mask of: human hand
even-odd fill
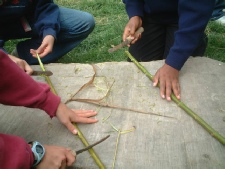
[[[92,110],[72,110],[67,107],[64,103],[60,103],[58,107],[56,112],[56,116],[62,124],[64,124],[67,128],[70,131],[74,134],[77,134],[77,131],[75,127],[72,123],[72,122],[83,123],[94,123],[98,121],[97,119],[89,118],[90,117],[97,115],[97,112],[95,112]]]
[[[55,38],[54,40],[54,37],[51,35],[47,35],[43,40],[41,45],[37,50],[33,49],[30,49],[30,54],[31,52],[32,56],[36,58],[36,53],[38,53],[40,57],[41,58],[42,58],[48,54],[51,53],[53,48]]]
[[[34,72],[33,71],[29,64],[24,60],[21,59],[14,56],[8,54],[9,58],[14,62],[26,73],[30,75]]]
[[[153,86],[157,86],[157,85],[160,81],[160,94],[163,99],[166,98],[169,102],[171,99],[171,97],[172,91],[177,98],[178,99],[180,99],[180,93],[179,76],[179,71],[170,66],[166,64],[164,64],[156,73],[153,79]]]
[[[136,30],[142,26],[142,20],[139,16],[135,16],[131,18],[130,19],[126,26],[125,27],[123,35],[123,40],[124,42],[127,38],[127,37],[131,36],[132,40],[133,39],[131,43],[132,44],[134,44],[137,40],[141,38],[141,34],[140,34],[137,36],[136,37],[134,36],[136,31],[138,31]]]
[[[66,169],[67,166],[71,166],[75,161],[75,154],[73,154],[71,150],[67,148],[56,146],[44,145],[45,150],[45,154],[41,162],[37,165],[36,169]]]

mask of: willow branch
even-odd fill
[[[104,165],[99,158],[95,152],[93,148],[91,148],[88,150],[94,160],[99,167],[101,169],[105,169],[105,166]],[[88,145],[89,147],[89,144],[79,128],[74,122],[73,124],[76,128],[78,132],[78,135],[83,144],[87,147]],[[49,85],[52,92],[56,95],[57,95],[57,93],[49,77],[48,76],[44,76],[46,80]],[[36,54],[41,68],[44,72],[45,70],[44,65],[42,63],[38,54]]]
[[[207,131],[215,138],[221,143],[224,145],[225,145],[225,138],[219,134],[219,133],[208,124],[199,116],[189,108],[182,102],[180,100],[176,98],[176,97],[172,92],[171,97],[171,99],[180,107],[189,115],[195,120]],[[153,75],[150,74],[145,67],[140,64],[128,51],[125,51],[125,52],[127,55],[136,66],[151,80],[153,81]]]

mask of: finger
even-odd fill
[[[58,169],[66,169],[67,165],[66,160],[63,160],[61,164],[61,167]]]
[[[160,94],[163,99],[165,99],[165,91],[166,85],[164,80],[160,80]]]
[[[135,38],[134,35],[136,31],[136,30],[135,26],[131,26],[130,29],[130,35]]]
[[[82,117],[80,117],[76,115],[74,115],[71,120],[72,121],[69,121],[65,123],[63,123],[67,128],[68,130],[72,132],[72,133],[76,135],[78,132],[78,131],[72,123],[73,122],[84,123],[89,124],[98,122],[98,121],[97,119]]]
[[[26,66],[25,68],[26,72],[28,75],[32,75],[33,71],[33,68],[32,70],[30,66]]]
[[[131,31],[130,27],[125,27],[123,35],[123,40],[124,42],[129,35],[130,37],[130,29]]]
[[[39,55],[40,58],[44,57],[46,55],[46,51],[45,51],[47,47],[47,44],[41,44],[41,45],[36,51]]]
[[[23,61],[21,60],[17,61],[16,63],[18,66],[19,67],[23,70],[24,70],[25,66]]]
[[[85,118],[96,116],[97,114],[97,112],[90,112],[88,113],[78,113],[77,115],[81,117],[87,117]]]
[[[81,123],[86,123],[87,124],[94,123],[98,122],[98,120],[93,118],[81,117],[80,117],[76,115],[72,117],[72,122]]]
[[[166,97],[167,101],[171,101],[171,100],[172,86],[170,81],[168,82],[166,82]]]
[[[134,36],[132,41],[131,44],[135,44],[137,40],[138,42],[139,38],[140,40],[141,34],[136,35],[135,38]]]
[[[78,110],[72,109],[72,111],[76,114],[81,117],[91,117],[97,115],[97,112],[96,112],[92,110]]]
[[[25,64],[25,70],[27,74],[31,75],[33,73],[33,69],[26,63]]]
[[[34,49],[30,49],[30,52],[32,56],[36,58],[36,51]]]
[[[67,151],[66,156],[67,160],[66,161],[67,166],[71,166],[75,161],[75,157],[71,151]]]
[[[176,99],[180,99],[180,86],[178,82],[176,82],[172,84],[172,88],[174,95],[178,98]]]
[[[158,73],[156,73],[153,79],[153,86],[156,87],[159,81],[159,78]]]
[[[139,39],[133,38],[134,40],[131,41],[131,44],[137,43],[135,42]]]
[[[41,54],[40,52],[39,56],[42,58],[46,56],[48,54],[52,52],[52,51],[51,47],[46,45],[46,46],[42,52]]]
[[[78,134],[78,131],[72,123],[73,122],[66,122],[68,123],[64,123],[64,124],[69,131],[71,131],[71,133],[75,135]]]

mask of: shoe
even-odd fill
[[[19,58],[19,57],[16,47],[11,53],[11,55]]]

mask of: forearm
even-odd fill
[[[6,169],[18,169],[16,168],[30,169],[32,165],[34,160],[32,152],[30,147],[25,141],[25,140],[17,136],[8,135],[4,134],[0,134],[0,164],[1,168]]]
[[[4,52],[0,50],[0,75],[1,79],[0,84],[0,103],[6,104],[9,105],[22,106],[41,109],[47,112],[50,116],[50,117],[54,117],[57,109],[60,102],[60,98],[52,93],[48,85],[43,83],[39,83],[34,80],[28,75],[13,62],[9,59],[9,58]]]

